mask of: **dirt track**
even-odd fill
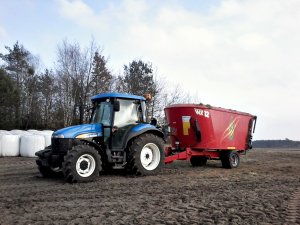
[[[47,179],[41,178],[35,165],[35,160],[31,158],[0,158],[0,224],[300,224],[300,151],[282,150],[265,150],[257,149],[250,152],[243,158],[239,168],[231,170],[221,168],[220,161],[209,161],[206,167],[192,168],[188,162],[177,162],[166,166],[159,176],[135,177],[123,175],[122,173],[100,176],[96,182],[83,184],[69,184],[60,179]]]

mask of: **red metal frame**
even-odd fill
[[[168,146],[165,150],[166,155],[165,160],[165,164],[167,164],[171,163],[176,160],[185,160],[189,161],[190,160],[192,156],[203,156],[208,158],[209,159],[219,159],[220,157],[221,151],[215,150],[198,150],[200,149],[194,150],[190,148],[186,148],[185,151],[180,152],[177,154],[173,155],[169,155],[172,151],[173,150],[169,147]]]

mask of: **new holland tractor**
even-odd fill
[[[91,100],[93,105],[92,112],[89,124],[82,124],[68,127],[55,131],[52,136],[52,145],[36,153],[38,157],[36,161],[40,172],[44,177],[52,177],[62,173],[67,181],[72,183],[77,182],[85,182],[94,180],[99,174],[99,172],[119,168],[123,168],[137,175],[148,175],[157,174],[161,169],[164,163],[165,154],[164,151],[164,134],[156,126],[155,122],[151,123],[147,122],[146,98],[140,96],[116,93],[106,93],[93,96]]]

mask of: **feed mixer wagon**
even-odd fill
[[[176,160],[189,160],[193,166],[200,166],[205,165],[208,159],[216,159],[221,160],[223,168],[235,168],[239,166],[241,154],[246,153],[247,150],[252,148],[252,133],[254,133],[256,121],[257,117],[247,113],[215,107],[211,107],[210,105],[197,104],[179,104],[175,105],[172,105],[165,108],[165,113],[168,124],[168,134],[171,145],[165,148],[165,163],[170,163]]]

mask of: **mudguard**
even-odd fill
[[[156,127],[150,124],[138,124],[131,129],[127,135],[126,140],[125,138],[124,148],[125,148],[130,140],[135,137],[147,132],[152,133],[164,139],[164,135],[162,131]]]

